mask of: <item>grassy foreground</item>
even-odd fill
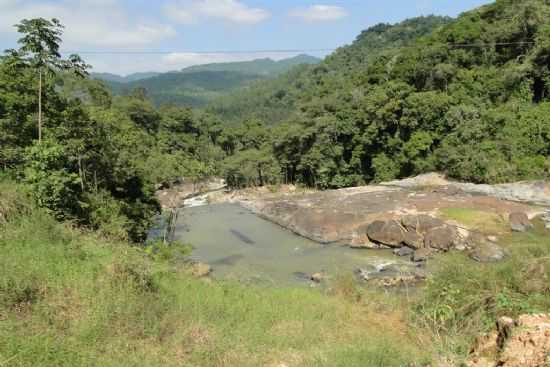
[[[508,261],[494,265],[478,265],[461,254],[446,256],[441,260],[441,269],[415,297],[388,295],[358,287],[351,279],[341,278],[327,292],[305,289],[253,288],[230,283],[207,282],[191,278],[173,262],[150,258],[143,250],[124,243],[114,243],[58,223],[43,211],[35,208],[13,184],[0,184],[0,366],[264,366],[268,367],[319,366],[412,366],[435,365],[443,359],[461,361],[474,337],[491,326],[496,316],[550,310],[550,242],[542,227],[529,234],[506,235],[503,240],[510,254]],[[460,211],[461,219],[468,214]]]
[[[0,249],[0,366],[312,366],[400,366],[424,360],[423,356],[412,335],[407,332],[405,320],[396,303],[382,304],[343,299],[342,295],[324,295],[319,291],[304,289],[260,289],[225,283],[210,283],[190,278],[169,262],[153,261],[141,250],[123,243],[112,243],[78,231],[56,222],[44,212],[33,207],[14,189],[3,185],[0,209],[6,219],[1,225]]]

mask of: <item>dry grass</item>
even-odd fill
[[[510,233],[510,229],[507,220],[497,213],[467,208],[446,208],[440,210],[438,216],[443,219],[446,220],[454,221],[468,229],[478,231],[490,235],[498,235]]]

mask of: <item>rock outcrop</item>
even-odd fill
[[[365,236],[366,228],[369,224],[379,221],[383,222],[394,221],[401,222],[403,233],[410,232],[425,236],[429,230],[443,226],[443,222],[433,215],[448,208],[458,208],[496,214],[506,217],[512,212],[524,212],[530,215],[542,212],[528,205],[499,199],[482,195],[472,195],[459,190],[451,190],[418,188],[371,185],[360,187],[319,192],[272,194],[267,193],[238,202],[255,213],[300,235],[321,243],[338,243],[368,248],[374,247],[371,243],[381,244],[379,240],[371,240],[378,235]],[[397,243],[405,241],[399,237],[401,232],[395,223],[390,224],[395,236],[388,244],[393,247],[399,247]],[[407,246],[416,248],[423,246],[417,239],[409,236],[405,239]],[[447,243],[440,246],[446,248]]]
[[[539,205],[550,206],[550,182],[546,181],[540,181],[522,182],[492,185],[482,184],[465,183],[449,181],[443,174],[435,173],[429,173],[415,177],[383,183],[381,185],[405,188],[432,187],[438,187],[448,189],[451,191],[487,196],[509,201],[524,202]]]
[[[522,315],[516,320],[506,317],[502,317],[497,321],[496,330],[490,334],[479,338],[471,353],[466,365],[470,367],[541,367],[550,366],[550,314],[538,314],[536,315]]]
[[[366,228],[366,232],[369,239],[374,242],[383,245],[388,246],[392,248],[398,248],[402,246],[405,238],[405,231],[402,227],[399,222],[394,220],[388,221],[376,221],[372,223]]]

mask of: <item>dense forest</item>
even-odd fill
[[[56,216],[137,241],[143,239],[153,213],[159,210],[153,196],[155,187],[182,177],[193,180],[216,175],[225,177],[231,187],[285,183],[295,183],[323,189],[344,187],[440,170],[457,179],[489,183],[550,177],[550,6],[544,0],[502,0],[464,14],[457,18],[423,17],[392,25],[381,24],[364,31],[352,45],[343,47],[316,66],[299,66],[269,83],[252,86],[201,111],[166,104],[157,109],[149,100],[145,88],[135,88],[128,96],[114,96],[102,82],[86,77],[87,65],[76,55],[63,60],[59,53],[63,26],[55,20],[25,20],[18,26],[22,36],[19,50],[7,50],[0,61],[0,165],[5,173],[25,183],[40,204],[50,209]],[[37,87],[41,88],[41,99],[37,98]]]
[[[379,25],[364,31],[351,46],[340,49],[318,66],[293,71],[295,75],[283,77],[267,85],[260,85],[212,105],[209,110],[238,125],[242,121],[258,121],[269,126],[268,140],[261,149],[244,149],[231,158],[230,166],[236,168],[258,156],[276,162],[279,166],[271,172],[282,172],[268,180],[296,182],[323,188],[334,188],[407,176],[432,170],[444,171],[454,178],[482,183],[494,183],[515,180],[549,177],[550,120],[548,112],[550,32],[548,25],[550,6],[543,0],[516,1],[501,0],[462,15],[455,20],[430,17],[410,20],[393,26]],[[237,170],[231,177],[236,184],[249,182],[262,183],[267,176],[252,178],[249,171]]]

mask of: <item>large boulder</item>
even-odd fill
[[[421,214],[423,215],[409,215],[402,218],[401,221],[404,227],[410,232],[415,232],[421,234],[425,234],[435,228],[443,226],[445,223],[441,220],[437,218],[427,215]]]
[[[418,232],[407,231],[404,235],[403,243],[412,249],[419,249],[424,247],[424,237],[417,233]]]
[[[459,235],[457,229],[448,225],[444,225],[439,227],[434,228],[427,232],[424,239],[424,243],[425,247],[431,248],[444,251],[448,251],[453,248],[454,245],[459,242]]]
[[[368,237],[371,241],[385,245],[394,248],[400,248],[404,240],[405,231],[402,227],[399,222],[392,220],[390,221],[376,221],[368,225],[366,229]]]
[[[528,217],[525,213],[521,212],[515,212],[510,214],[509,219],[511,230],[517,232],[525,232],[533,228],[533,226]]]

